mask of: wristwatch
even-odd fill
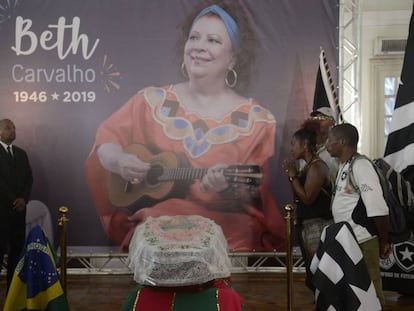
[[[289,181],[292,182],[297,178],[300,176],[296,175],[293,175],[295,176],[289,176]]]

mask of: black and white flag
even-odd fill
[[[331,109],[336,122],[341,123],[343,122],[343,118],[339,103],[335,85],[329,67],[324,50],[321,48],[319,59],[319,64],[315,86],[314,98],[313,107],[313,111],[319,111],[317,110],[323,107],[326,107]]]
[[[392,119],[390,133],[386,145],[384,156],[385,160],[407,180],[411,183],[411,187],[414,188],[414,102],[414,22],[412,14],[409,29],[409,33],[405,53],[400,84],[398,90],[394,111]]]
[[[350,225],[346,222],[341,222],[324,228],[321,237],[321,242],[317,251],[313,258],[310,268],[313,274],[312,280],[315,287],[315,300],[316,310],[321,311],[340,311],[376,311],[381,310],[381,306],[376,294],[375,288],[371,280],[361,251],[355,236]]]

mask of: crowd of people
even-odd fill
[[[382,306],[385,302],[380,271],[380,259],[387,259],[391,251],[388,239],[389,211],[383,196],[380,182],[377,173],[368,159],[362,158],[355,162],[353,170],[358,171],[355,175],[356,185],[353,187],[350,181],[350,164],[353,159],[358,156],[357,147],[359,136],[357,128],[349,123],[336,124],[330,107],[323,107],[311,113],[310,119],[305,121],[300,129],[293,134],[291,145],[292,158],[285,160],[282,165],[291,184],[292,191],[295,197],[296,227],[297,239],[300,246],[306,269],[306,284],[311,290],[315,290],[315,285],[312,281],[310,266],[312,259],[319,246],[319,242],[323,229],[331,223],[338,223],[345,222],[349,223],[358,242],[370,277],[375,287],[376,295]],[[334,180],[329,176],[335,176]]]

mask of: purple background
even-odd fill
[[[30,157],[35,179],[32,198],[45,202],[50,207],[55,225],[59,216],[58,207],[65,206],[69,207],[68,245],[111,245],[103,231],[85,180],[85,161],[92,147],[97,126],[140,89],[150,85],[161,85],[178,82],[182,79],[176,59],[175,46],[178,35],[178,25],[198,1],[170,0],[135,1],[61,0],[27,0],[23,1],[11,1],[11,8],[4,6],[0,13],[10,17],[0,19],[0,96],[1,118],[11,118],[17,126],[17,137],[15,144],[26,149]],[[320,47],[325,49],[330,67],[336,82],[338,27],[338,1],[326,0],[250,0],[243,0],[244,4],[253,17],[262,46],[252,83],[251,95],[274,113],[277,121],[276,153],[272,161],[272,191],[281,209],[292,199],[288,182],[280,167],[282,161],[288,154],[291,135],[308,115],[312,108],[316,74],[318,66]],[[68,25],[76,15],[80,18],[80,33],[88,36],[90,45],[99,38],[97,49],[89,60],[84,60],[79,52],[62,60],[58,58],[56,50],[45,50],[39,47],[30,55],[17,55],[11,48],[15,43],[15,25],[16,15],[33,22],[30,30],[39,37],[44,30],[56,31],[47,25],[57,24],[59,17],[64,16]],[[51,82],[15,82],[12,77],[12,68],[16,63],[32,69],[42,68],[49,72],[55,69],[74,65],[82,69],[92,68],[96,73],[95,83]],[[63,102],[61,95],[58,101],[51,100],[50,94],[56,91],[61,94],[65,91],[73,92],[94,91],[97,99],[93,102]],[[38,92],[45,91],[50,99],[46,102],[16,102],[14,91]],[[120,86],[119,90],[112,88],[105,90],[109,71],[121,73],[115,80]],[[101,75],[104,55],[113,66],[108,72]],[[70,29],[65,29],[64,44],[68,45],[72,34]],[[24,38],[23,47],[30,43]],[[0,0],[0,4],[5,5],[7,1]]]

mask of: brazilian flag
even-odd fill
[[[65,295],[62,288],[56,266],[55,254],[45,234],[40,226],[36,225],[31,229],[27,238],[26,243],[17,266],[15,270],[8,294],[5,302],[4,311],[38,311],[42,310],[53,311],[66,311],[70,309]]]

